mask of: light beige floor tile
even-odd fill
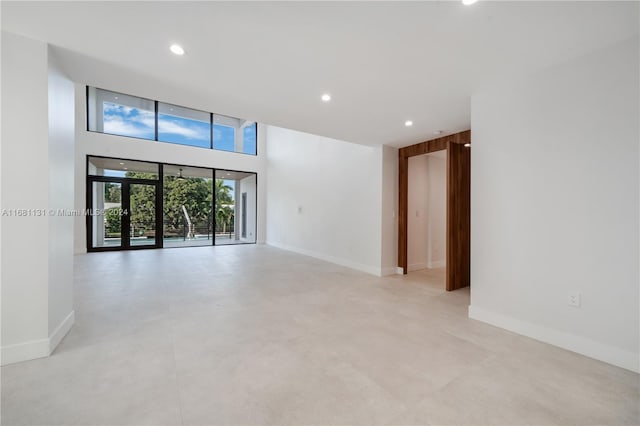
[[[2,367],[2,424],[108,424],[113,425],[168,424],[317,425],[537,424],[542,425],[589,424],[639,424],[639,375],[468,319],[469,289],[444,292],[444,269],[416,271],[405,276],[376,277],[311,258],[265,246],[253,245],[101,253],[77,256],[75,298],[76,324],[51,357]]]
[[[526,361],[496,357],[492,357],[476,367],[467,374],[460,376],[443,388],[432,394],[393,420],[390,424],[418,424],[422,421],[433,424],[459,425],[463,424],[480,425],[565,425],[638,424],[637,388],[614,385],[615,391],[610,387],[612,380],[594,381],[591,377],[568,374],[559,366],[548,365],[546,370],[542,370]],[[620,369],[608,366],[612,370]]]
[[[48,358],[2,367],[2,424],[79,424],[181,424],[181,420],[174,363],[171,344],[157,332],[135,335],[126,338],[64,351]]]

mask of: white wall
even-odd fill
[[[638,42],[637,38],[516,81],[502,82],[472,96],[472,151],[471,296],[470,317],[502,327],[638,372],[639,318],[639,119]],[[575,292],[583,295],[580,308],[568,306],[568,295]]]
[[[3,209],[48,209],[48,155],[47,48],[46,44],[3,32],[2,37],[2,184]],[[2,336],[2,364],[47,355],[48,319],[48,220],[47,216],[31,217],[12,217],[2,216]]]
[[[408,173],[408,271],[414,271],[426,268],[438,268],[445,267],[446,243],[446,151],[415,156],[409,158]]]
[[[2,365],[49,355],[73,324],[72,297],[73,276],[72,267],[72,227],[69,218],[58,215],[57,208],[69,209],[73,208],[71,188],[73,136],[73,97],[69,83],[57,67],[55,59],[49,57],[48,46],[44,43],[2,32],[2,207],[8,212],[18,208],[28,216],[2,216]]]
[[[427,267],[428,257],[428,216],[427,218],[429,180],[427,159],[427,155],[421,155],[408,158],[408,193],[407,240],[407,269],[409,272],[423,269]]]
[[[1,242],[3,241],[2,228],[3,220],[0,214],[0,366],[2,363],[2,320],[3,316],[1,299],[4,275],[2,272],[2,248],[3,244]],[[3,145],[1,142],[4,137],[5,133],[0,130],[0,213],[4,208],[4,200],[2,186],[2,182],[4,182],[3,167],[3,160],[2,149]],[[4,33],[0,31],[0,57],[0,69],[2,66],[5,56],[1,54],[4,49],[2,44]],[[3,111],[3,107],[4,101],[0,101],[0,129],[2,129],[1,122],[4,118]],[[3,73],[1,68],[0,71],[0,79]],[[3,82],[1,80],[0,83],[0,89]]]
[[[377,275],[381,275],[382,148],[373,148],[272,126],[267,126],[267,180],[267,244],[306,254]]]
[[[428,188],[427,215],[427,268],[440,268],[446,266],[446,155],[446,151],[440,151],[435,153],[427,154]]]
[[[382,173],[381,177],[382,181],[381,216],[381,275],[389,275],[397,273],[397,262],[398,252],[397,248],[398,234],[397,209],[398,203],[398,149],[387,146],[382,146]]]
[[[48,76],[49,112],[49,171],[48,175],[49,193],[49,208],[58,211],[72,210],[74,206],[74,142],[75,138],[74,117],[74,85],[63,72],[54,53],[49,49],[48,53],[49,65]],[[49,234],[48,238],[49,254],[49,266],[48,270],[49,288],[49,335],[55,337],[54,348],[73,323],[73,241],[74,223],[73,216],[59,214],[49,215]]]
[[[257,243],[265,243],[265,187],[263,178],[266,174],[265,135],[264,125],[258,124],[258,156],[185,146],[168,143],[90,132],[86,130],[86,106],[85,85],[76,84],[75,100],[76,110],[75,190],[75,205],[78,210],[86,207],[86,156],[91,155],[149,161],[232,170],[254,172],[258,173],[258,206]],[[75,253],[86,253],[86,223],[84,217],[76,217],[74,228],[75,238]],[[158,85],[155,98],[182,106],[191,107],[187,102],[173,99],[170,92],[165,92],[162,86]],[[103,88],[115,91],[124,91],[121,86],[113,82],[106,82],[99,81],[98,85]],[[131,77],[123,71],[119,76],[124,83]],[[79,75],[75,78],[90,79],[93,77]],[[124,92],[133,95],[137,93]],[[108,87],[103,85],[111,83]]]

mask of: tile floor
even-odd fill
[[[205,247],[77,255],[75,296],[76,324],[51,357],[2,367],[2,425],[185,425],[189,424],[260,425],[490,425],[587,425],[640,425],[639,375],[468,319],[469,291],[443,292],[444,270],[421,271],[405,276],[379,278],[311,258],[261,245]]]

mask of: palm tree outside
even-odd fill
[[[235,208],[235,202],[232,195],[234,188],[227,184],[224,179],[215,179],[215,188],[214,188],[216,204],[216,211],[215,215],[216,221],[216,232],[221,232],[225,235],[229,226],[229,233],[231,238],[232,227],[230,226],[234,224]]]

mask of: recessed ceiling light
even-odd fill
[[[413,121],[409,120],[406,120],[404,124],[406,125],[404,126],[411,127],[413,125]]]
[[[184,55],[185,52],[181,45],[176,44],[172,44],[170,47],[171,52],[177,55]]]
[[[123,162],[118,163],[121,165],[122,165],[126,164]]]
[[[469,148],[470,146],[471,148],[471,144],[469,143],[465,143],[464,146],[465,147]]]
[[[436,130],[438,131],[434,131],[433,134],[436,135],[440,135],[444,133],[442,130]]]
[[[118,96],[114,96],[114,99],[117,100],[119,99]]]
[[[465,5],[471,5],[477,2],[479,0],[462,0],[462,3]]]
[[[128,170],[128,168],[126,167],[122,168],[125,170]]]
[[[325,93],[321,96],[321,100],[324,102],[329,102],[331,99],[331,95]]]

